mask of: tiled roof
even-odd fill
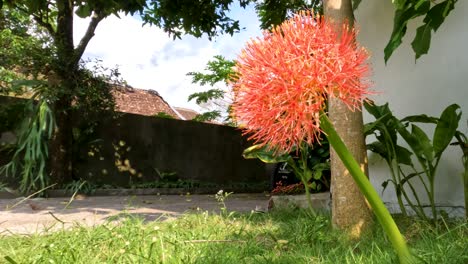
[[[146,90],[133,88],[129,86],[117,86],[113,91],[115,99],[117,111],[128,113],[131,113],[149,116],[153,116],[158,114],[162,112],[167,114],[177,119],[183,119],[158,93],[157,91],[151,90]]]
[[[195,117],[200,114],[194,110],[180,107],[174,107],[175,110],[181,115],[182,115],[185,120],[191,120],[195,118]]]

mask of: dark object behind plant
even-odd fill
[[[311,148],[308,149],[307,158],[307,168],[311,168],[313,175],[311,179],[309,179],[309,188],[313,192],[321,192],[329,190],[330,186],[330,173],[329,160],[330,156],[329,149],[329,143],[324,139],[320,144],[316,144]],[[279,162],[276,166],[273,176],[272,174],[271,186],[273,190],[279,185],[283,187],[289,185],[296,184],[301,182],[300,176],[295,174],[294,169],[286,162]],[[298,165],[302,167],[301,162],[295,152],[290,154]]]
[[[308,189],[313,192],[317,192],[329,190],[330,185],[329,144],[325,139],[311,146],[302,146],[300,150],[294,151],[288,154],[276,154],[273,150],[257,145],[252,146],[245,150],[243,154],[244,158],[251,159],[257,158],[266,163],[277,163],[274,173],[271,176],[271,189],[274,190],[278,185],[283,187],[292,184],[296,184],[300,182],[307,183]]]

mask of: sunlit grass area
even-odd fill
[[[123,214],[118,222],[112,222],[93,228],[78,226],[70,230],[59,231],[48,234],[27,236],[11,235],[0,237],[0,263],[185,263],[397,263],[397,258],[389,242],[378,225],[360,241],[355,241],[348,238],[341,232],[332,229],[329,216],[323,213],[315,217],[305,210],[291,209],[262,213],[238,214],[224,211],[220,214],[201,212],[185,215],[175,220],[146,222],[141,218]],[[468,230],[467,223],[462,221],[443,222],[437,228],[413,219],[396,219],[412,250],[422,263],[468,263]]]

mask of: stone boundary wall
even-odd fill
[[[77,146],[75,153],[74,178],[92,179],[94,183],[122,186],[128,186],[163,180],[177,181],[177,180],[215,183],[221,186],[236,183],[254,183],[269,182],[269,177],[265,164],[257,160],[247,160],[242,157],[242,151],[250,145],[246,138],[241,135],[241,131],[236,128],[221,125],[129,114],[123,114],[116,119],[103,118],[96,130],[95,136]],[[25,100],[16,98],[12,99],[0,96],[0,103],[2,104],[17,100]],[[0,161],[4,163],[8,159],[6,153],[0,153]],[[11,132],[3,132],[0,136],[11,138]],[[8,181],[2,175],[0,181]],[[78,122],[79,115],[75,118]]]

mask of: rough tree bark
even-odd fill
[[[355,183],[353,179],[339,158],[334,150],[331,150],[332,199],[332,222],[335,227],[348,230],[353,237],[359,237],[368,226],[373,222],[372,213],[367,202]],[[368,175],[367,164],[367,155],[363,130],[363,117],[361,111],[352,111],[344,104],[340,100],[331,98],[329,101],[329,117],[337,131],[364,172]],[[341,32],[343,23],[348,23],[351,29],[354,23],[354,17],[352,7],[351,0],[324,0],[324,16],[334,22],[336,31]]]
[[[53,36],[55,44],[57,48],[57,62],[56,66],[53,70],[57,77],[57,81],[54,85],[58,92],[54,106],[54,110],[57,127],[50,144],[50,184],[60,184],[72,177],[72,144],[73,138],[72,129],[71,110],[73,94],[76,83],[74,79],[75,74],[78,69],[78,63],[74,61],[75,53],[73,38],[73,1],[69,0],[57,0],[57,7],[58,11],[57,18],[57,28],[55,34],[51,33]]]
[[[54,43],[57,49],[57,62],[52,74],[52,86],[55,86],[57,92],[54,107],[57,129],[55,132],[50,144],[50,160],[49,164],[50,172],[50,182],[60,184],[67,180],[72,179],[73,166],[72,147],[73,147],[72,118],[71,108],[79,82],[79,62],[89,42],[94,35],[95,29],[105,16],[105,12],[101,10],[94,10],[85,33],[76,47],[74,46],[73,31],[73,24],[75,1],[71,0],[56,0],[57,12],[57,25],[56,30],[49,24],[42,21],[38,21],[53,37]]]

